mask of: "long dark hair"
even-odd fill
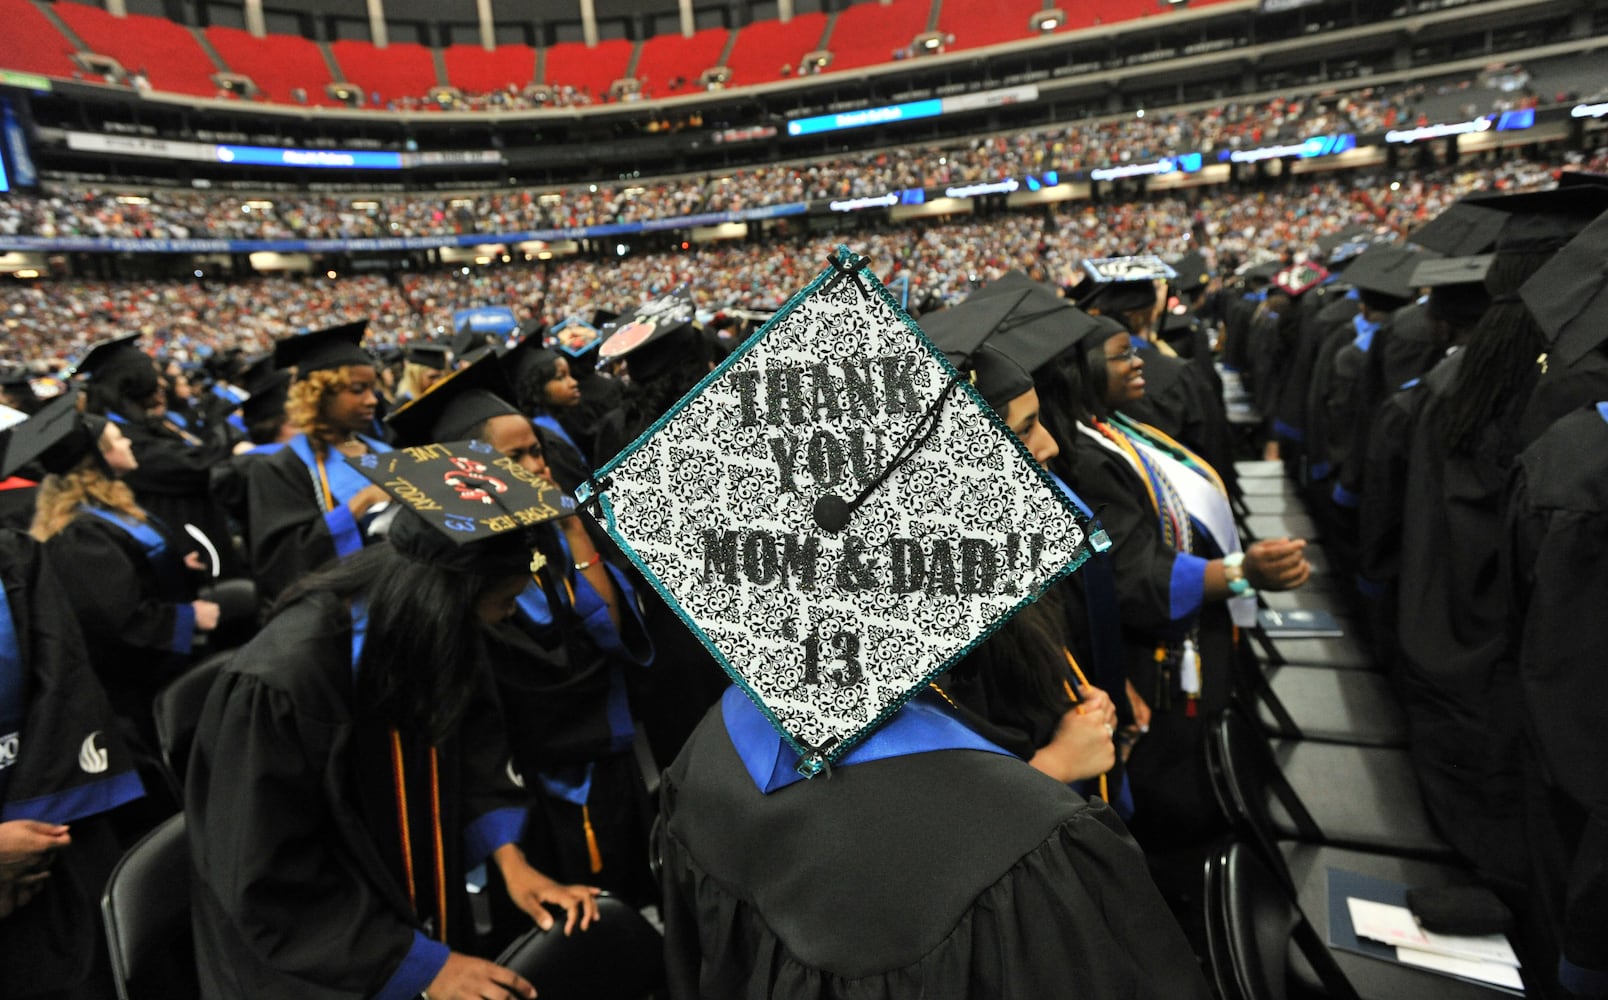
[[[481,629],[475,605],[480,596],[498,580],[470,572],[444,569],[407,557],[382,540],[339,562],[332,563],[292,585],[278,600],[270,617],[309,595],[329,594],[343,601],[363,600],[369,617],[363,647],[356,666],[355,703],[358,710],[438,744],[453,732],[472,698],[483,659]]]
[[[951,671],[958,682],[983,684],[990,692],[991,716],[1004,717],[1023,715],[1069,704],[1063,681],[1067,676],[1065,653],[1064,609],[1054,588],[1023,609],[955,665]]]
[[[1556,247],[1532,252],[1497,254],[1484,281],[1492,296],[1491,304],[1469,335],[1453,386],[1438,417],[1443,445],[1454,454],[1471,453],[1476,433],[1497,417],[1505,405],[1524,402],[1515,398],[1535,373],[1535,361],[1546,346],[1546,336],[1518,295],[1519,287],[1554,255]]]
[[[544,357],[541,361],[527,365],[520,373],[515,389],[522,409],[531,415],[540,415],[549,412],[550,408],[546,399],[546,385],[557,377],[559,356],[554,354],[550,357]]]

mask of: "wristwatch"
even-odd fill
[[[1235,552],[1223,557],[1222,563],[1228,588],[1231,594],[1235,596],[1242,596],[1255,593],[1243,571],[1244,552]]]

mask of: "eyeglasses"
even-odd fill
[[[1138,349],[1131,345],[1122,351],[1115,354],[1105,354],[1107,362],[1132,362],[1138,355]]]

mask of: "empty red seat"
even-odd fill
[[[674,34],[656,36],[644,42],[635,73],[637,77],[644,79],[650,96],[663,97],[679,92],[670,89],[669,82],[678,77],[694,83],[699,74],[715,65],[723,51],[730,34],[727,28],[701,30],[689,38]]]
[[[779,69],[785,64],[793,72],[805,54],[818,48],[825,28],[826,15],[819,13],[802,14],[785,24],[779,21],[760,21],[741,28],[726,64],[732,72],[732,86],[738,86],[774,82],[785,78]]]
[[[324,86],[332,80],[324,58],[314,42],[297,36],[272,34],[256,39],[244,30],[227,27],[215,26],[205,29],[206,37],[231,71],[249,77],[268,101],[293,104],[292,92],[298,87],[305,91],[308,104],[329,106],[338,104],[325,95]]]
[[[143,69],[154,90],[215,97],[219,89],[211,78],[217,68],[189,30],[174,21],[134,13],[120,19],[98,8],[75,3],[60,3],[52,9],[93,52],[116,59],[130,75]]]
[[[368,104],[370,95],[378,93],[381,107],[393,100],[412,97],[421,97],[438,83],[431,50],[416,43],[393,43],[382,49],[367,41],[338,40],[329,44],[346,81],[362,89]]]
[[[483,94],[505,89],[511,84],[521,89],[534,82],[536,69],[536,55],[533,47],[522,45],[502,45],[489,52],[479,45],[454,44],[443,51],[449,82],[466,93]]]
[[[572,86],[586,91],[595,99],[602,100],[613,82],[625,76],[635,42],[623,39],[601,41],[595,48],[589,48],[583,43],[561,43],[546,49],[543,83],[556,86]]]
[[[0,35],[0,67],[20,71],[70,78],[77,70],[70,57],[75,50],[73,44],[27,0],[0,0],[0,23],[4,23],[6,29]]]
[[[827,48],[833,52],[833,59],[827,71],[853,69],[892,61],[894,50],[907,48],[914,38],[926,30],[931,10],[931,0],[898,0],[886,6],[874,1],[853,6],[841,12],[827,42]]]

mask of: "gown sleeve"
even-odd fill
[[[466,868],[472,868],[488,859],[495,850],[505,844],[519,842],[527,821],[527,794],[513,781],[514,766],[508,741],[506,720],[496,690],[494,677],[489,665],[482,673],[477,691],[460,726],[465,765],[464,776],[465,798],[464,863]]]
[[[126,646],[182,654],[189,654],[196,630],[193,605],[160,600],[152,592],[149,573],[142,574],[128,548],[113,534],[119,530],[81,517],[71,522],[47,543],[47,550],[85,634],[116,635]]]
[[[400,917],[342,846],[338,829],[356,818],[335,816],[327,805],[326,760],[318,759],[332,744],[326,726],[299,713],[288,695],[254,678],[227,670],[217,681],[202,714],[187,775],[186,811],[195,882],[192,889],[198,957],[205,985],[239,995],[294,995],[312,998],[369,998],[404,1000],[420,994],[446,962],[448,947],[425,937]]]
[[[289,448],[241,467],[245,480],[248,549],[252,573],[262,596],[269,601],[301,577],[347,551],[356,551],[362,543],[355,519],[344,504],[327,513],[320,511],[306,469]]]

